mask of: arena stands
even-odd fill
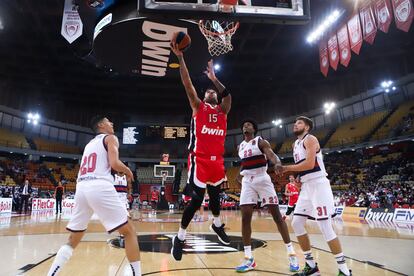
[[[24,135],[20,133],[11,131],[9,130],[0,128],[0,145],[1,145],[12,148],[18,148],[29,149],[30,147]]]
[[[73,145],[69,145],[62,143],[47,140],[40,138],[35,138],[33,140],[36,146],[36,149],[40,151],[56,152],[61,153],[80,154],[82,150],[78,147]]]
[[[379,111],[367,116],[362,117],[351,121],[346,122],[340,125],[335,132],[328,141],[325,146],[330,148],[340,146],[352,144],[356,144],[362,142],[378,124],[383,118],[387,115],[388,111]]]
[[[398,135],[398,132],[404,132],[402,131],[409,132],[412,128],[412,118],[414,114],[414,101],[410,101],[401,105],[397,108],[395,110],[382,126],[377,130],[371,138],[371,140],[378,140]],[[411,123],[409,122],[411,117]]]

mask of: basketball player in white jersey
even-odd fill
[[[300,273],[294,274],[299,276],[312,275],[320,275],[319,269],[312,256],[310,241],[305,228],[307,218],[315,219],[337,262],[339,270],[338,276],[348,275],[352,275],[346,264],[345,259],[340,242],[333,229],[331,218],[334,214],[334,201],[330,183],[328,179],[323,160],[321,149],[317,138],[309,133],[313,127],[313,121],[309,118],[301,116],[296,119],[293,129],[294,134],[298,137],[293,146],[293,152],[295,165],[283,166],[283,172],[298,172],[302,183],[301,190],[296,206],[291,224],[300,245],[304,253],[306,262],[304,269]]]
[[[127,178],[125,174],[121,172],[119,172],[114,175],[115,180],[114,183],[115,190],[116,190],[121,201],[125,206],[126,209],[129,210],[128,193],[128,183]]]
[[[289,270],[294,272],[299,270],[298,261],[291,241],[286,223],[283,219],[278,206],[278,198],[273,184],[270,177],[267,173],[269,161],[270,165],[270,170],[273,172],[281,170],[281,163],[279,159],[272,149],[268,141],[256,135],[258,129],[255,121],[251,119],[246,119],[241,126],[244,137],[244,141],[238,146],[238,153],[241,160],[240,174],[239,181],[242,176],[241,185],[240,207],[242,214],[242,237],[244,246],[245,260],[240,266],[236,267],[236,272],[246,272],[255,268],[256,264],[252,255],[251,248],[251,220],[254,207],[260,198],[262,206],[267,206],[270,213],[274,220],[286,246],[290,264]]]
[[[128,221],[127,212],[124,205],[120,200],[113,185],[114,179],[111,173],[111,167],[114,171],[125,173],[129,180],[133,180],[133,175],[130,169],[119,160],[119,152],[118,154],[119,143],[117,138],[114,134],[113,123],[103,116],[97,116],[91,120],[91,125],[96,135],[85,147],[77,180],[75,199],[75,205],[72,216],[66,228],[71,233],[67,244],[62,246],[59,250],[48,273],[48,276],[58,275],[64,265],[72,255],[72,253],[81,240],[83,236],[92,215],[96,213],[104,227],[110,233],[116,230],[125,237],[125,251],[130,264],[131,271],[125,270],[126,275],[135,275],[141,275],[140,256],[136,233],[132,223]],[[86,271],[81,275],[86,275],[91,274],[91,271]]]

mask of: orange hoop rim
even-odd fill
[[[204,33],[206,33],[211,36],[215,36],[228,35],[229,33],[233,33],[237,30],[239,26],[239,22],[235,22],[235,26],[225,32],[220,33],[216,32],[212,32],[208,30],[204,27],[206,25],[203,22],[207,20],[199,20],[199,25],[198,23],[200,30]]]

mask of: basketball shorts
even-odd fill
[[[129,204],[128,200],[127,195],[126,193],[118,193],[118,195],[120,199],[121,203],[123,203],[124,204],[126,209],[129,210]]]
[[[294,215],[305,216],[311,219],[322,220],[327,219],[335,214],[334,211],[334,202],[333,195],[330,184],[329,180],[325,177],[319,177],[303,183],[302,186],[298,201],[297,201],[295,210]]]
[[[275,205],[279,204],[277,195],[270,177],[268,174],[262,174],[260,175],[245,175],[242,180],[242,184],[240,200],[240,205],[244,205],[257,204],[259,198],[261,200],[261,206],[270,205]]]
[[[113,185],[110,181],[99,179],[94,180],[84,181],[77,183],[75,197],[75,204],[72,216],[66,228],[68,231],[75,232],[80,232],[85,231],[92,215],[95,213],[107,231],[110,233],[128,223],[128,214],[124,204],[120,199]]]
[[[188,161],[188,171],[189,171],[187,183],[193,183],[197,186],[201,188],[206,188],[206,185],[211,185],[215,186],[219,185],[226,180],[224,161],[223,157],[212,157],[208,158],[197,156],[193,154],[189,154]]]

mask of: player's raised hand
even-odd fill
[[[208,63],[208,65],[206,69],[206,71],[204,71],[204,72],[211,81],[212,79],[212,81],[216,79],[216,78],[214,70],[214,64],[212,58]]]
[[[178,57],[183,56],[183,52],[180,50],[179,49],[178,44],[174,41],[176,40],[170,42],[171,49],[176,56]]]

